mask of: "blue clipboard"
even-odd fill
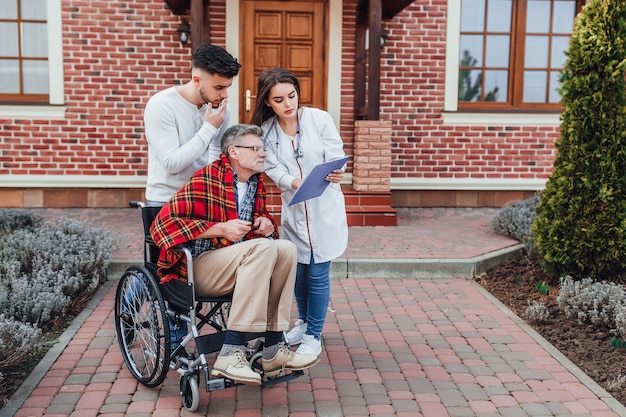
[[[330,182],[325,179],[328,174],[335,170],[343,167],[350,157],[351,156],[346,156],[339,159],[324,163],[315,166],[308,175],[292,197],[288,204],[288,207],[306,200],[318,197],[323,193]]]

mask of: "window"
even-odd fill
[[[461,0],[458,69],[458,108],[465,110],[560,110],[559,77],[564,65],[575,16],[582,6],[583,0]]]
[[[33,104],[50,102],[50,72],[48,43],[48,13],[46,0],[0,0],[0,36],[3,40],[0,44],[0,103],[16,103]]]

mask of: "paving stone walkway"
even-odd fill
[[[108,281],[88,307],[67,331],[10,403],[0,411],[0,417],[89,417],[93,416],[162,417],[195,415],[249,417],[415,416],[452,417],[590,416],[599,417],[626,416],[626,409],[517,317],[470,279],[463,277],[425,278],[418,272],[411,276],[388,277],[386,264],[402,259],[461,260],[488,256],[516,246],[516,242],[491,233],[488,226],[496,211],[492,209],[420,209],[400,212],[399,226],[392,228],[350,228],[350,247],[345,256],[346,260],[373,259],[380,261],[382,277],[376,277],[374,268],[365,276],[338,277],[332,280],[331,303],[323,333],[324,348],[320,363],[295,380],[267,388],[243,386],[206,393],[202,381],[200,408],[193,414],[181,407],[177,373],[172,371],[162,385],[156,388],[146,388],[136,382],[125,367],[115,336],[113,309],[116,280]],[[140,241],[141,229],[134,232],[122,218],[135,216],[136,212],[111,210],[109,214],[99,213],[99,218],[109,227],[115,227],[128,243],[123,252],[116,253],[116,263],[136,259],[126,253]],[[83,210],[45,211],[47,217],[65,215],[94,217]]]

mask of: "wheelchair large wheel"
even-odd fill
[[[147,387],[154,387],[162,383],[169,369],[170,351],[170,344],[169,323],[163,298],[155,279],[149,271],[143,266],[131,266],[125,272],[119,281],[116,293],[115,306],[115,322],[117,337],[121,352],[126,365],[134,378]]]

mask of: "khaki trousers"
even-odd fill
[[[285,331],[289,329],[291,307],[293,299],[297,261],[297,250],[292,242],[281,239],[276,240],[256,238],[219,249],[205,252],[196,257],[193,264],[195,290],[198,295],[219,296],[233,292],[232,302],[227,324],[229,330],[245,332]]]

